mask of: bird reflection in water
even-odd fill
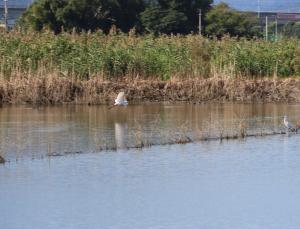
[[[115,140],[117,149],[126,149],[127,147],[127,137],[128,127],[126,122],[115,122]]]

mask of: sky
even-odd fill
[[[299,12],[300,14],[300,0],[214,0],[215,5],[216,4],[222,1],[228,3],[230,6],[235,8],[239,10],[253,11],[257,11],[260,8],[261,11],[270,11],[291,12]],[[32,2],[34,0],[8,0],[9,4],[16,5],[26,6]],[[0,1],[0,5],[1,5],[3,1],[1,0]]]
[[[239,10],[253,11],[257,11],[260,7],[260,11],[269,11],[290,12],[299,12],[300,14],[300,0],[223,0],[224,3],[225,2],[229,4],[231,6]],[[220,0],[215,0],[214,3],[218,3],[222,1]]]

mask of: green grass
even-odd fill
[[[82,79],[88,79],[95,76],[100,76],[110,79],[116,79],[122,77],[135,77],[167,80],[173,77],[186,78],[203,77],[207,78],[216,75],[224,75],[230,77],[289,77],[300,76],[300,39],[288,39],[277,42],[228,38],[220,40],[210,40],[196,35],[182,36],[163,36],[159,37],[147,36],[137,37],[124,34],[114,35],[104,35],[100,33],[92,33],[72,34],[64,33],[56,36],[49,32],[37,33],[23,33],[14,31],[14,32],[0,34],[0,73],[2,78],[35,76],[47,73],[58,72],[64,76]]]

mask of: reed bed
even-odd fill
[[[19,104],[48,105],[68,103],[93,105],[113,103],[116,96],[119,91],[125,91],[128,99],[131,103],[136,102],[184,102],[199,103],[212,101],[225,102],[300,102],[300,79],[261,79],[255,80],[241,79],[237,80],[229,77],[214,77],[206,79],[172,80],[165,81],[159,80],[125,80],[117,82],[103,79],[96,77],[86,80],[73,79],[68,77],[62,77],[55,75],[46,75],[43,77],[35,77],[23,78],[13,77],[7,80],[0,80],[0,104]]]
[[[0,37],[0,76],[4,79],[19,76],[27,78],[31,76],[36,77],[56,73],[60,76],[64,76],[73,79],[87,80],[96,76],[111,80],[127,77],[134,78],[167,80],[175,77],[184,79],[195,78],[207,78],[222,75],[233,77],[259,78],[264,77],[291,77],[300,75],[300,39],[289,39],[276,42],[257,40],[240,39],[225,37],[221,40],[204,38],[196,35],[179,36],[165,36],[155,37],[150,35],[144,36],[136,36],[132,31],[128,34],[115,34],[105,35],[101,32],[89,33],[64,33],[56,35],[46,31],[41,33],[13,31],[9,33],[2,33]]]
[[[239,101],[299,101],[299,80],[294,78],[300,75],[300,39],[283,40],[278,42],[240,39],[225,37],[221,40],[204,38],[196,35],[180,36],[137,36],[132,32],[125,34],[114,33],[109,35],[105,35],[99,31],[94,33],[84,32],[79,34],[75,33],[62,33],[58,35],[45,31],[41,33],[14,31],[7,33],[2,33],[0,37],[0,104],[21,104],[25,103],[39,105],[46,104],[69,103],[105,104],[110,102],[119,90],[125,90],[129,98],[135,100],[158,101],[185,101],[200,102],[212,100]]]

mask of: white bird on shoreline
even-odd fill
[[[284,118],[283,122],[285,126],[286,127],[288,132],[290,131],[293,132],[297,131],[297,128],[287,120],[287,116],[284,116]]]
[[[111,107],[108,108],[110,109],[116,106],[126,106],[128,105],[128,101],[126,99],[125,94],[124,92],[120,92],[115,100],[114,106],[113,104]]]

